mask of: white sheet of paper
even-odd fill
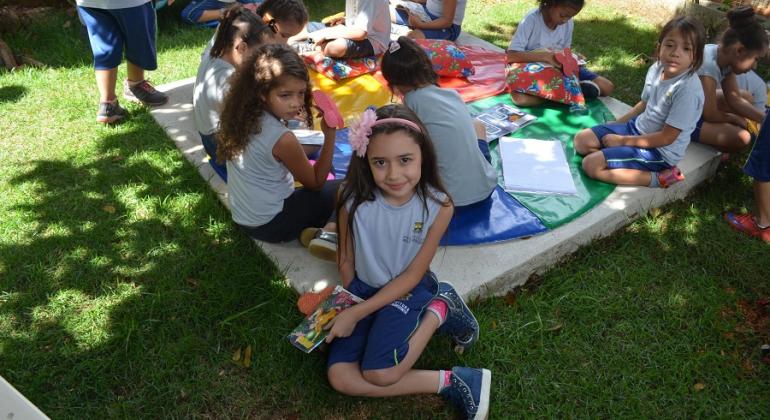
[[[508,191],[516,191],[538,193],[565,194],[576,194],[577,192],[561,141],[556,141],[502,137],[499,142],[505,188]]]
[[[314,130],[302,129],[293,129],[292,131],[297,138],[300,144],[307,145],[323,145],[324,141],[324,137],[323,132]]]

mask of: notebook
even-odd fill
[[[503,173],[504,187],[506,191],[552,194],[577,194],[577,192],[562,144],[558,141],[502,137],[499,142]]]

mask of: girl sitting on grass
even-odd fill
[[[582,165],[588,176],[608,183],[666,188],[672,184],[684,179],[676,165],[683,157],[698,118],[703,108],[704,98],[696,72],[702,61],[705,32],[699,21],[689,17],[679,17],[667,22],[658,38],[657,53],[658,60],[649,68],[640,101],[616,123],[609,123],[580,131],[574,138],[574,146],[577,153],[585,156]]]
[[[441,185],[434,151],[427,131],[413,112],[401,105],[388,105],[376,111],[369,109],[351,127],[350,142],[354,151],[337,206],[340,242],[338,268],[344,287],[365,300],[341,313],[333,320],[327,340],[331,342],[328,354],[328,379],[334,389],[346,395],[374,397],[384,397],[422,393],[438,393],[460,406],[467,418],[484,419],[488,414],[491,374],[489,370],[456,367],[451,370],[430,371],[412,368],[436,331],[450,333],[458,350],[466,350],[478,339],[479,326],[474,316],[450,284],[438,281],[429,267],[453,213],[453,204]]]

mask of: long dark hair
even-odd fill
[[[257,45],[265,42],[271,37],[273,33],[272,29],[266,24],[255,14],[238,3],[226,8],[223,17],[217,30],[215,40],[210,52],[210,56],[217,58],[222,57],[235,44],[235,40],[239,38],[249,46]]]
[[[420,127],[421,133],[403,124],[393,123],[386,123],[373,127],[370,139],[382,134],[390,134],[398,131],[402,131],[411,137],[419,147],[422,155],[421,176],[415,191],[423,203],[424,211],[428,213],[427,200],[432,199],[442,203],[445,207],[451,204],[451,200],[440,179],[436,155],[434,147],[427,130],[414,112],[405,106],[398,104],[382,106],[376,112],[377,120],[388,118],[400,118],[416,123]],[[376,187],[367,154],[359,158],[355,153],[351,158],[345,179],[340,188],[336,206],[339,221],[339,215],[350,201],[347,224],[349,235],[353,238],[353,228],[355,212],[364,201],[374,201]],[[430,190],[435,190],[444,194],[447,198],[443,202]]]
[[[309,21],[309,16],[305,4],[300,0],[266,0],[260,4],[256,10],[257,14],[264,17],[266,13],[269,13],[272,19],[279,22],[284,21],[292,22],[303,26]]]
[[[699,69],[703,61],[703,57],[705,41],[705,29],[699,20],[688,16],[679,16],[669,21],[662,29],[658,39],[658,53],[664,38],[672,31],[677,30],[681,33],[684,38],[689,41],[693,52],[693,59],[688,74],[692,74]]]
[[[294,50],[284,44],[265,44],[254,49],[230,78],[230,87],[225,97],[217,140],[217,159],[220,163],[232,159],[242,152],[250,140],[248,136],[262,132],[259,122],[266,106],[265,99],[273,89],[277,88],[288,78],[296,78],[306,83],[307,87],[304,100],[305,113],[307,126],[312,126],[311,99],[311,86],[306,66]]]
[[[391,88],[394,86],[405,86],[411,88],[416,88],[428,85],[437,85],[437,75],[434,70],[430,60],[422,47],[418,45],[415,41],[405,36],[400,36],[397,41],[391,41],[399,43],[399,47],[395,52],[385,51],[381,61],[381,72]]]
[[[748,51],[755,52],[764,52],[767,50],[769,41],[768,36],[761,24],[756,20],[753,8],[749,6],[740,6],[727,12],[729,26],[722,35],[721,42],[723,46],[728,47],[739,41]]]

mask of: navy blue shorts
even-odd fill
[[[599,77],[599,75],[589,70],[584,66],[580,66],[579,68],[578,79],[581,81],[585,80],[590,81],[591,81]]]
[[[94,58],[94,66],[96,70],[108,70],[118,67],[122,60],[124,47],[127,61],[145,70],[153,70],[157,69],[156,50],[156,20],[155,9],[150,1],[140,6],[118,9],[102,9],[77,6],[77,10],[88,31],[89,39]]]
[[[425,308],[436,295],[438,288],[438,281],[433,273],[428,271],[417,286],[407,295],[382,308],[359,321],[349,337],[335,339],[330,343],[327,366],[343,362],[348,363],[359,362],[362,370],[376,370],[394,367],[403,361],[409,350],[408,340],[417,328]],[[350,292],[366,300],[377,293],[379,289],[371,287],[355,276],[348,288]]]
[[[491,163],[491,156],[488,143],[486,140],[478,139],[477,142],[478,142],[478,146],[482,154],[486,160],[490,163]]]
[[[762,124],[750,154],[745,164],[743,169],[745,173],[753,178],[757,181],[764,182],[770,182],[770,118],[768,118],[770,111],[768,111]]]
[[[373,46],[369,40],[365,39],[360,41],[357,41],[346,39],[346,52],[343,58],[352,58],[369,57],[375,55]],[[309,39],[313,40],[313,33],[326,27],[325,25],[319,22],[309,22],[306,27]]]
[[[661,153],[656,149],[646,149],[629,146],[605,147],[602,138],[609,134],[637,136],[641,134],[635,127],[635,118],[625,123],[620,123],[599,125],[590,128],[599,140],[603,154],[607,163],[607,169],[634,169],[655,172],[670,168],[671,167],[662,157]]]
[[[691,134],[691,139],[690,137],[691,142],[701,143],[700,142],[700,133],[702,129],[703,122],[704,122],[703,116],[702,114],[696,124],[695,128]]]
[[[461,32],[461,25],[452,24],[451,26],[439,29],[418,29],[424,34],[427,39],[437,39],[455,41],[459,36]],[[396,23],[400,25],[408,26],[408,13],[401,9],[396,9]],[[429,12],[426,6],[423,4],[422,6],[427,15],[431,17],[434,20],[439,17]]]

